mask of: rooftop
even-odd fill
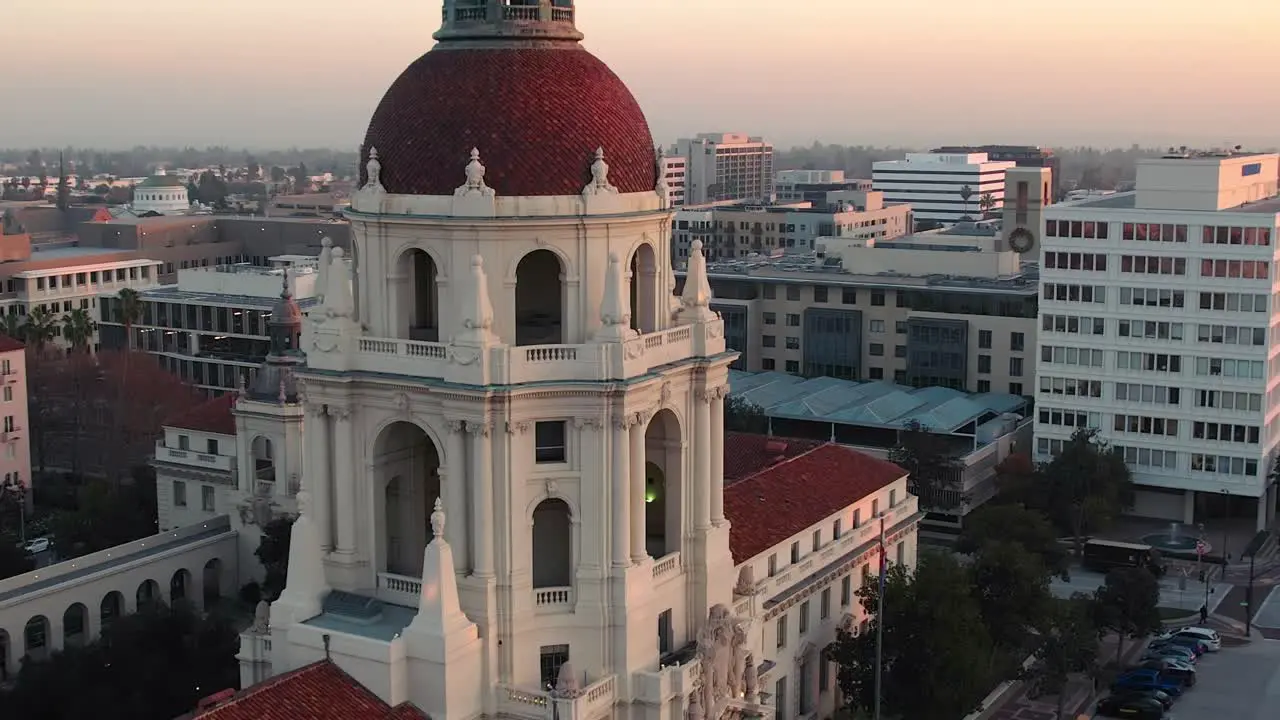
[[[184,290],[178,285],[167,285],[140,291],[141,299],[145,301],[168,302],[192,304],[204,304],[261,310],[272,310],[278,296],[262,296],[205,292]],[[298,305],[304,312],[317,304],[317,297],[306,297],[300,299],[294,298]]]
[[[22,342],[1,333],[0,334],[0,353],[24,350],[25,346]]]
[[[1086,198],[1080,200],[1056,204],[1047,209],[1050,212],[1059,208],[1122,209],[1136,209],[1137,191],[1130,191]],[[1280,195],[1277,195],[1241,205],[1210,212],[1234,213],[1276,214],[1280,212]],[[1143,212],[1162,211],[1156,208],[1142,208]],[[1166,212],[1193,212],[1189,210],[1162,210]],[[1203,209],[1195,212],[1205,212]]]
[[[427,720],[428,716],[410,703],[403,703],[393,708],[329,660],[321,660],[288,673],[277,676],[239,692],[226,701],[184,717],[205,720]]]
[[[777,372],[748,373],[734,370],[728,374],[733,394],[761,407],[770,417],[828,422],[868,427],[899,428],[913,421],[942,433],[955,433],[974,421],[984,420],[993,415],[1022,411],[1027,403],[1021,396],[998,393],[968,393],[944,387],[913,388],[880,381],[862,382],[825,377],[808,378]]]
[[[171,419],[164,424],[168,427],[217,434],[234,436],[236,432],[235,420],[232,411],[238,398],[235,393],[227,393],[203,403]]]
[[[725,441],[726,463],[725,513],[731,523],[730,547],[735,563],[744,562],[905,476],[906,472],[896,465],[850,448],[832,443],[818,444],[808,441],[782,440],[768,436],[728,433]],[[734,467],[735,477],[729,478],[728,456],[756,458],[763,463],[753,471],[738,462]]]

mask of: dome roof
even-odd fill
[[[577,44],[456,44],[444,41],[414,62],[396,79],[375,110],[362,148],[361,183],[367,181],[365,165],[370,148],[376,148],[381,165],[380,182],[389,194],[450,195],[466,181],[465,168],[472,148],[477,148],[486,169],[485,182],[500,196],[579,195],[591,179],[590,168],[599,147],[611,169],[607,179],[622,193],[653,192],[657,184],[655,145],[644,114],[625,84],[602,62]]]

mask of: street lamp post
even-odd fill
[[[1228,490],[1222,488],[1221,492],[1224,499],[1224,513],[1223,542],[1221,555],[1222,559],[1224,576],[1229,559],[1227,552],[1227,545],[1229,524],[1230,508],[1230,495]]]

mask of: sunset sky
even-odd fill
[[[1025,143],[1052,145],[1280,144],[1280,42],[1280,3],[1273,0],[1072,0],[1058,4],[1006,0],[579,0],[579,28],[588,35],[585,44],[630,85],[660,141],[714,129],[764,134],[783,147],[818,140],[856,144]],[[220,0],[206,3],[154,0],[3,0],[0,4],[0,46],[9,60],[0,76],[0,96],[6,99],[0,146],[180,144],[250,146],[357,146],[373,107],[398,73],[433,43],[429,35],[439,26],[441,0]]]

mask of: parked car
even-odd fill
[[[1113,695],[1099,701],[1096,707],[1097,715],[1115,718],[1128,718],[1134,720],[1162,720],[1165,716],[1165,707],[1155,698],[1139,696]]]
[[[23,548],[29,554],[36,554],[48,551],[51,546],[51,541],[45,537],[31,539]]]
[[[1221,639],[1217,632],[1209,628],[1194,626],[1190,626],[1169,631],[1156,637],[1155,640],[1168,640],[1179,637],[1192,638],[1202,641],[1206,645],[1209,652],[1218,652],[1222,646]]]
[[[1167,693],[1157,690],[1150,691],[1122,692],[1116,694],[1123,698],[1135,697],[1138,698],[1151,698],[1159,701],[1164,709],[1167,710],[1173,706],[1174,698]]]
[[[1194,637],[1182,635],[1174,635],[1166,639],[1157,639],[1152,641],[1148,647],[1182,646],[1192,650],[1197,656],[1202,655],[1209,651],[1209,647],[1204,641]]]
[[[1111,687],[1113,693],[1136,692],[1155,690],[1163,691],[1174,698],[1182,694],[1182,686],[1180,682],[1171,678],[1165,678],[1155,670],[1144,669],[1129,671],[1116,678]]]
[[[1196,653],[1192,649],[1176,645],[1166,644],[1147,648],[1142,658],[1143,661],[1154,658],[1167,659],[1174,659],[1191,664],[1195,664],[1198,660]]]
[[[1165,677],[1173,678],[1181,681],[1184,686],[1191,687],[1195,685],[1197,677],[1195,667],[1189,663],[1166,657],[1157,657],[1146,659],[1130,669],[1146,669],[1155,670]]]

